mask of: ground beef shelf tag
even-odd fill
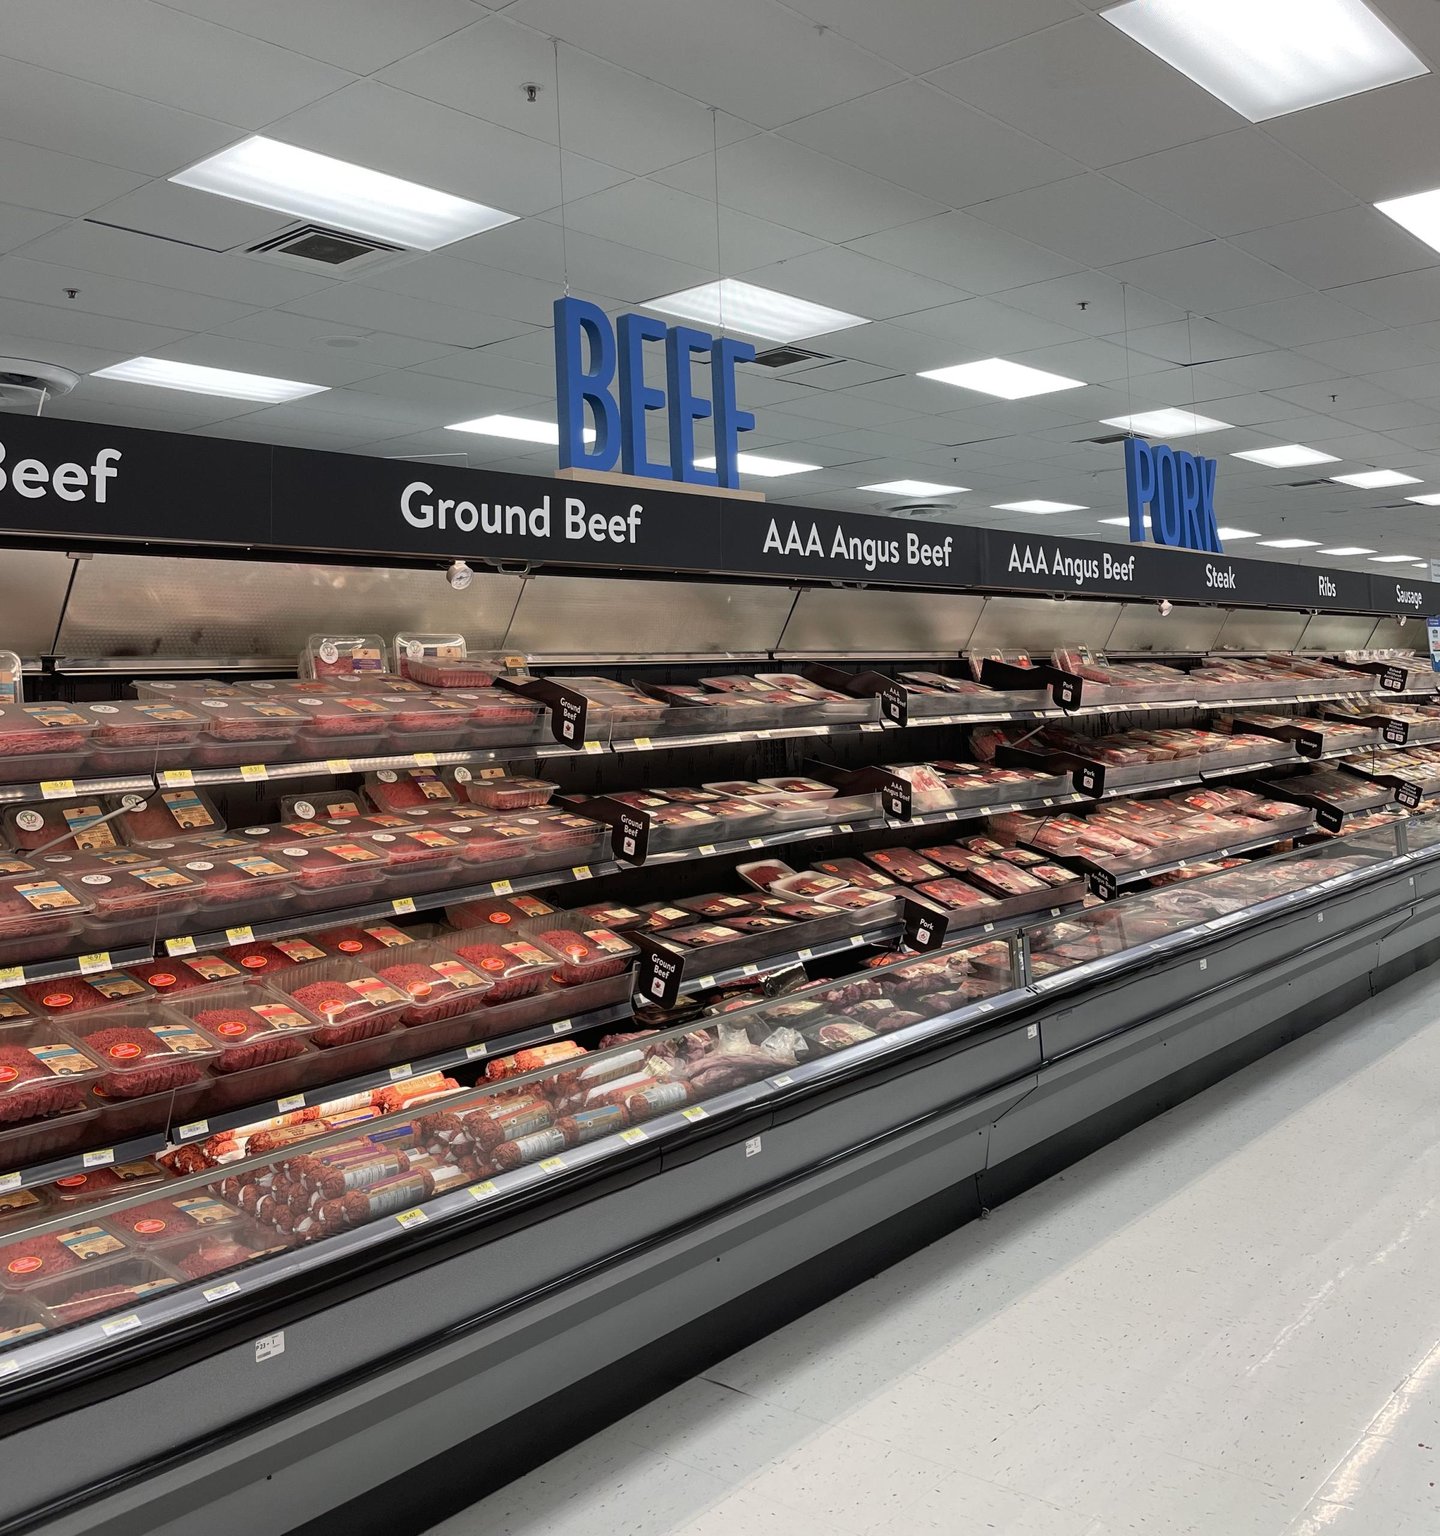
[[[635,934],[635,941],[641,953],[637,974],[636,993],[648,1003],[669,1010],[678,1002],[684,978],[685,958],[669,947],[644,934]]]

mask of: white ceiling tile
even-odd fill
[[[851,241],[851,249],[950,284],[977,296],[1053,279],[1076,270],[1077,262],[997,228],[993,223],[963,212],[950,212]]]
[[[1305,291],[1298,281],[1227,243],[1214,241],[1110,266],[1110,274],[1196,312],[1207,313],[1294,295]]]
[[[795,0],[794,8],[818,24],[833,28],[842,36],[916,74],[1070,19],[1074,13],[1069,0],[1007,0],[999,6],[988,0],[888,0],[880,6],[869,0]]]
[[[1207,231],[1097,173],[1086,174],[991,200],[967,210],[973,215],[1033,242],[1061,252],[1083,265],[1102,266],[1194,244],[1205,240]]]
[[[167,175],[227,145],[237,136],[234,127],[13,59],[0,57],[0,135],[83,159],[151,175]]]
[[[638,179],[569,203],[565,216],[570,227],[623,245],[626,236],[644,238],[648,248],[665,257],[701,268],[712,279],[716,271],[717,228],[715,204],[648,179]],[[718,237],[723,271],[728,275],[799,255],[816,247],[816,239],[727,208],[721,208]]]
[[[193,18],[155,0],[7,0],[0,45],[7,56],[224,122],[255,128],[345,85],[352,78],[348,73],[230,29]]]
[[[1240,116],[1100,18],[1078,17],[936,71],[927,78],[970,104],[1096,168],[1240,126]]]
[[[1108,176],[1204,227],[1212,234],[1223,236],[1338,210],[1352,204],[1355,198],[1258,128],[1246,127],[1106,167]]]
[[[1438,182],[1433,148],[1434,126],[1440,111],[1440,78],[1432,74],[1278,118],[1264,124],[1265,131],[1367,204],[1431,188]]]
[[[557,99],[552,39],[503,16],[492,16],[381,71],[378,78],[385,83],[555,145],[557,141]],[[563,46],[560,51],[560,127],[567,147],[582,146],[597,158],[641,175],[712,150],[712,115],[704,103],[593,55]],[[721,143],[752,130],[726,115],[719,125]],[[529,102],[520,87],[525,81],[542,87],[536,102]]]
[[[704,282],[714,277],[713,258],[708,266],[686,265],[651,252],[600,238],[573,228],[563,232],[559,224],[529,217],[446,247],[445,254],[550,282],[556,292],[563,292],[567,270],[574,287],[633,303],[648,297],[677,292]]]
[[[865,427],[887,426],[910,419],[912,414],[899,408],[856,397],[849,393],[815,389],[793,399],[783,407],[787,414],[819,423],[830,423],[842,426]],[[742,402],[748,399],[748,388],[753,369],[741,369],[739,380],[739,392]]]
[[[969,107],[956,98],[923,82],[909,81],[800,120],[783,130],[787,136],[956,208],[1074,175],[1081,167],[1072,158]]]
[[[1164,324],[1134,328],[1111,339],[1135,352],[1176,364],[1214,363],[1223,359],[1249,355],[1269,350],[1265,341],[1230,329],[1202,316],[1188,315],[1182,319]]]
[[[148,354],[183,337],[185,331],[182,327],[147,324],[68,307],[0,298],[0,331],[45,342],[79,345],[118,353],[125,357]],[[43,348],[35,355],[46,356]]]
[[[1184,317],[1184,309],[1102,273],[1085,271],[1073,275],[1008,290],[1002,295],[1005,305],[1051,319],[1087,334],[1116,337],[1146,326],[1165,324]]]
[[[746,280],[801,298],[874,319],[885,319],[950,302],[957,296],[954,288],[845,248],[829,247],[745,270]],[[725,270],[732,270],[728,259]]]
[[[1350,375],[1358,376],[1425,365],[1440,359],[1433,346],[1418,338],[1409,328],[1378,331],[1359,336],[1320,342],[1301,349],[1304,353]]]
[[[0,258],[0,293],[5,297],[37,304],[73,307],[77,311],[186,330],[204,329],[233,320],[246,312],[247,305],[50,263],[33,261],[16,254]],[[67,299],[67,288],[78,290],[75,299]]]
[[[892,376],[888,367],[851,359],[836,358],[824,362],[791,377],[773,377],[767,380],[754,369],[750,369],[752,396],[756,388],[785,388],[788,399],[795,397],[789,391],[825,391],[834,394]]]
[[[1413,400],[1434,400],[1440,397],[1440,362],[1393,371],[1380,371],[1367,378],[1365,382],[1384,390],[1390,395]]]
[[[92,220],[221,252],[256,244],[296,222],[286,214],[177,185],[165,180],[156,180],[109,203],[92,215]]]
[[[1211,367],[1199,367],[1189,371],[1198,376],[1197,387],[1205,380],[1222,381],[1228,385],[1256,391],[1269,390],[1341,377],[1343,370],[1305,353],[1274,349],[1245,356],[1227,358]]]
[[[371,287],[352,281],[297,299],[284,307],[304,315],[337,322],[341,327],[356,326],[434,342],[465,346],[481,346],[517,335],[528,329],[523,324]]]
[[[938,368],[953,360],[955,343],[947,338],[929,335],[891,323],[876,323],[806,340],[807,348],[829,355],[837,355],[883,365],[895,373],[915,373],[928,368]]]
[[[406,424],[417,427],[441,425],[454,420],[455,401],[426,396],[426,391],[415,392],[410,385],[418,376],[398,370],[375,374],[353,386],[333,388],[307,399],[305,403],[321,414],[363,418],[371,423],[386,422],[392,434]]]
[[[52,337],[42,340],[31,334],[0,333],[0,356],[24,359],[41,359],[85,375],[123,360],[133,354],[128,350],[114,350],[62,341]]]
[[[1023,351],[1056,346],[1081,339],[1079,334],[1066,326],[1014,309],[994,299],[974,298],[899,317],[895,323],[903,327],[950,341],[951,363],[968,360],[960,354],[971,353],[978,357],[1010,356]]]
[[[1328,297],[1372,318],[1372,323],[1394,326],[1413,326],[1440,321],[1440,269],[1432,266],[1417,270],[1335,289]]]
[[[267,129],[272,137],[475,200],[513,214],[539,213],[560,203],[560,177],[555,148],[545,142],[370,80],[352,84]],[[565,192],[576,199],[624,180],[624,173],[567,149],[565,156]]]
[[[898,225],[910,225],[942,211],[936,202],[775,134],[755,135],[719,151],[719,192],[721,204],[828,241],[844,242]],[[706,199],[715,196],[715,156],[707,154],[657,173],[658,180]]]
[[[322,273],[311,274],[254,258],[219,253],[87,221],[75,221],[33,243],[24,253],[28,258],[205,295],[257,307],[270,307],[327,286],[337,280]]]
[[[332,387],[348,385],[383,371],[380,367],[356,358],[353,353],[342,350],[313,348],[305,350],[256,342],[228,335],[198,332],[162,349],[156,354],[176,361]]]
[[[1428,426],[1436,421],[1435,409],[1427,404],[1408,401],[1399,402],[1378,406],[1360,407],[1340,413],[1344,420],[1359,428],[1377,432],[1386,432]]]
[[[553,409],[553,378],[537,381],[539,387],[533,391],[494,382],[493,375],[500,371],[494,354],[483,349],[459,354],[413,370],[395,370],[358,382],[350,388],[359,393],[371,393],[442,410],[444,421],[451,422],[490,413],[546,414]],[[493,378],[463,375],[458,370],[468,360],[478,365],[474,371],[479,376],[488,365]],[[461,439],[462,446],[470,446],[467,439]]]
[[[1360,312],[1359,307],[1348,307],[1350,301],[1340,302],[1342,295],[1338,292],[1330,295],[1305,294],[1248,306],[1217,314],[1216,320],[1237,332],[1289,347],[1354,335],[1384,328],[1384,322]],[[1437,314],[1440,314],[1440,299],[1437,299]]]
[[[1158,368],[1158,360],[1142,353],[1137,354],[1115,341],[1088,337],[1078,340],[1024,352],[1015,359],[1026,365],[1093,383],[1113,382],[1130,377],[1138,377]]]
[[[1365,379],[1350,379],[1345,381],[1343,390],[1337,390],[1331,383],[1279,389],[1276,393],[1281,397],[1322,416],[1336,416],[1338,402],[1330,397],[1342,395],[1345,409],[1393,403],[1398,397]],[[1314,435],[1310,433],[1305,440],[1310,442]]]
[[[374,418],[318,412],[302,401],[254,411],[233,421],[231,426],[239,430],[234,435],[253,436],[252,440],[263,442],[287,440],[285,434],[298,434],[292,441],[338,450],[394,433],[397,425],[379,410]],[[375,398],[374,403],[379,408],[382,402]]]
[[[628,0],[624,7],[598,6],[591,0],[520,0],[506,13],[524,23],[762,127],[772,127],[895,82],[902,72],[829,31],[821,31],[805,18],[767,0],[728,0],[720,7],[707,0]]]
[[[140,174],[13,141],[0,141],[0,201],[41,212],[71,217],[85,214],[143,184],[145,178]]]
[[[249,0],[238,6],[230,0],[164,0],[169,7],[363,75],[373,73],[385,65],[471,24],[480,13],[469,0],[369,0]]]
[[[1440,255],[1373,208],[1359,206],[1233,236],[1232,243],[1311,286],[1326,289],[1440,265]]]
[[[64,216],[40,212],[27,208],[0,203],[0,251],[11,251],[36,240],[66,223]]]
[[[87,381],[73,394],[50,404],[47,415],[145,430],[183,431],[195,430],[207,435],[224,435],[225,413],[216,414],[217,401],[205,407],[191,404],[202,397],[192,396],[178,401],[160,398],[166,391],[133,387],[125,400],[97,399],[89,390],[91,381]],[[137,403],[143,395],[145,404]]]
[[[557,288],[550,282],[436,253],[374,273],[366,282],[373,286],[465,309],[472,309],[531,325],[550,326]]]

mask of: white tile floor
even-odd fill
[[[1117,1536],[1438,1536],[1440,1518],[1440,978],[1418,977],[1162,1117],[808,1317],[753,1346],[439,1527],[431,1536]]]

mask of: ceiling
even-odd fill
[[[50,415],[384,456],[466,454],[471,465],[548,474],[555,450],[444,430],[447,423],[496,412],[554,418],[549,306],[566,286],[616,312],[725,274],[868,317],[871,323],[801,343],[830,361],[777,374],[744,368],[740,398],[759,418],[746,449],[821,466],[814,473],[755,483],[775,500],[880,511],[888,499],[856,487],[904,478],[966,485],[950,516],[981,525],[1124,539],[1098,520],[1125,510],[1121,457],[1101,419],[1173,405],[1235,424],[1185,444],[1220,458],[1219,521],[1258,532],[1440,559],[1440,511],[1403,502],[1404,493],[1440,492],[1440,256],[1371,205],[1440,184],[1440,6],[1432,0],[1380,0],[1375,5],[1436,73],[1254,126],[1099,18],[1103,0],[567,0],[7,0],[0,36],[0,352],[91,371],[142,354],[329,385],[328,392],[275,408],[87,377]],[[168,176],[255,132],[500,207],[518,222],[345,279],[235,254],[291,223],[287,216],[170,184]],[[1008,403],[917,377],[919,371],[996,355],[1084,380],[1087,388]],[[1301,470],[1270,470],[1227,455],[1297,441],[1345,461]],[[1374,493],[1295,483],[1374,467],[1401,470],[1426,483]],[[1087,512],[1041,516],[992,511],[992,504],[1034,498],[1084,504]],[[1232,552],[1295,559],[1247,540]]]

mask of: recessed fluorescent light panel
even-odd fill
[[[711,327],[780,342],[791,342],[869,323],[865,317],[819,305],[730,277],[648,301],[644,307]]]
[[[1291,468],[1338,461],[1338,457],[1298,444],[1292,444],[1234,453],[1230,456],[1274,468]]]
[[[1033,368],[999,358],[983,360],[919,373],[919,377],[945,383],[1007,400],[1021,399],[1086,386],[1083,381]]]
[[[1373,470],[1357,473],[1330,477],[1332,482],[1363,489],[1373,489],[1391,487],[1407,484],[1420,483],[1419,478],[1391,470]]]
[[[1329,548],[1322,548],[1319,552],[1323,555],[1337,557],[1348,557],[1374,554],[1373,549],[1359,546],[1338,546]]]
[[[1223,540],[1230,541],[1248,539],[1259,537],[1256,532],[1233,527],[1220,526],[1217,530],[1218,536]]]
[[[1115,418],[1103,419],[1101,424],[1116,427],[1130,432],[1159,437],[1190,436],[1229,428],[1231,424],[1191,412],[1173,408],[1164,408]]]
[[[903,496],[930,496],[963,493],[970,488],[913,480],[901,480],[864,486],[858,488],[863,491]]]
[[[1391,555],[1380,555],[1372,557],[1372,563],[1415,563],[1415,557],[1407,554],[1393,554]]]
[[[287,402],[327,391],[325,386],[150,357],[139,357],[95,371],[91,376],[176,390],[270,404]]]
[[[558,446],[559,430],[555,423],[500,414],[496,414],[448,425],[447,430],[461,431],[525,442]],[[586,427],[582,430],[585,441],[592,442],[597,438],[595,429]]]
[[[1259,122],[1429,73],[1425,65],[1363,0],[1128,0],[1101,13],[1105,19],[1252,122]]]
[[[1320,542],[1298,538],[1281,538],[1269,540],[1261,540],[1261,546],[1282,549],[1316,548]]]
[[[1426,506],[1440,506],[1440,494],[1431,493],[1427,494],[1406,497],[1406,501]]]
[[[740,453],[736,455],[738,470],[755,476],[768,478],[781,477],[819,470],[821,466],[813,464],[786,460],[753,454]],[[696,467],[704,469],[715,469],[717,459],[712,455],[695,460]]]
[[[1103,525],[1123,527],[1129,527],[1129,516],[1116,516],[1098,520]],[[1151,525],[1150,514],[1145,514],[1143,519],[1145,528],[1149,529]]]
[[[1440,250],[1440,188],[1377,203],[1376,208],[1400,224],[1433,249]]]
[[[515,221],[516,215],[339,159],[256,135],[169,178],[173,183],[328,224],[417,250],[432,251],[466,237]]]
[[[1089,510],[1085,506],[1038,499],[1005,504],[994,504],[991,509],[1036,514],[1048,514]]]

